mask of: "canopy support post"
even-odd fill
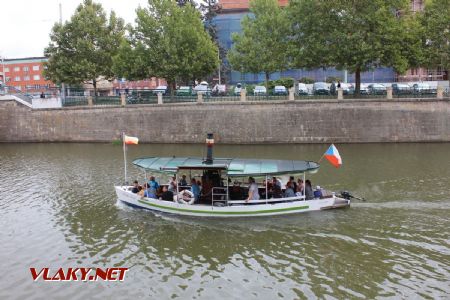
[[[268,201],[268,177],[266,173],[265,180],[265,192],[266,200],[266,204],[268,204],[267,199]]]
[[[125,132],[122,132],[123,149],[124,159],[124,182],[126,186],[128,186],[127,177],[127,158],[126,153],[127,149],[125,141]]]
[[[305,202],[306,198],[305,190],[306,186],[306,172],[303,172],[303,189],[302,193],[304,197],[305,198],[303,198]]]
[[[228,207],[229,195],[229,177],[227,173],[226,183],[227,181],[226,190],[226,203]]]

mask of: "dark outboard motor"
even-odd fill
[[[367,201],[364,198],[355,196],[350,193],[351,192],[345,191],[341,191],[340,194],[341,197],[348,200],[352,199],[356,199],[362,201]]]

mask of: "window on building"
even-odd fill
[[[6,77],[5,83],[6,82],[10,82],[11,80],[11,78],[10,77]]]
[[[24,81],[29,81],[30,80],[30,76],[24,76]]]
[[[21,86],[16,86],[15,88],[19,90],[23,89],[22,88]]]
[[[40,80],[40,75],[33,75],[33,80]]]
[[[35,65],[31,68],[33,68],[33,71],[38,71],[40,69],[39,65]]]
[[[10,72],[9,67],[5,67],[4,71],[5,70],[4,72]]]
[[[21,80],[20,76],[16,76],[14,79],[15,82],[17,82]]]
[[[24,66],[26,67],[23,67],[23,71],[28,72],[29,71],[29,67],[28,66]]]
[[[14,67],[14,71],[17,71],[15,72],[20,71],[20,67]]]

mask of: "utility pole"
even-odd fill
[[[221,84],[221,67],[220,52],[220,45],[218,48],[218,55],[219,67],[218,71],[219,85]]]

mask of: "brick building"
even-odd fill
[[[44,68],[43,62],[47,61],[45,57],[27,57],[29,58],[7,59],[2,60],[0,66],[0,80],[9,86],[12,86],[23,92],[36,92],[55,87],[55,84],[45,79],[42,72]]]

